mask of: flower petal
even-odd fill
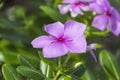
[[[83,15],[84,14],[81,10],[79,6],[73,6],[73,8],[72,6],[70,10],[71,12],[71,13]]]
[[[74,3],[79,1],[82,2],[92,2],[94,0],[63,0],[63,3]]]
[[[75,38],[77,36],[82,36],[83,35],[86,28],[86,25],[75,21],[70,20],[65,23],[65,27],[64,36],[70,37],[71,38]]]
[[[69,4],[74,3],[78,0],[63,0],[63,3],[71,3]]]
[[[90,6],[91,10],[97,13],[98,14],[100,14],[106,11],[104,9],[101,5],[99,5],[96,3],[91,3]]]
[[[96,62],[97,62],[97,59],[95,53],[92,51],[97,49],[95,48],[96,44],[94,43],[93,43],[88,46],[87,47],[88,50]]]
[[[72,19],[73,18],[77,16],[79,14],[77,13],[76,13],[71,10],[70,9],[71,15]]]
[[[91,2],[95,0],[93,0],[78,0],[81,2]]]
[[[63,35],[64,31],[64,25],[60,22],[54,22],[56,23],[49,24],[45,26],[45,31],[51,35],[57,37],[59,37]]]
[[[111,8],[111,5],[110,5],[108,0],[94,0],[93,3],[90,4],[91,10],[94,11],[99,14],[103,13],[107,11]]]
[[[95,48],[97,44],[95,43],[91,43],[93,44],[88,45],[88,47],[94,50],[96,50],[96,48]]]
[[[95,54],[91,48],[88,48],[88,50],[94,59],[96,63],[97,61],[97,59]]]
[[[69,5],[58,5],[58,9],[59,8],[61,14],[65,14],[69,12],[67,11],[69,11],[71,6]]]
[[[116,20],[120,20],[120,15],[118,11],[114,8],[112,6],[110,13],[112,13],[112,18],[114,18]]]
[[[46,46],[47,45],[48,45],[54,41],[54,38],[50,36],[41,36],[36,38],[31,42],[31,43],[34,48],[42,48]]]
[[[108,0],[100,0],[101,3],[102,6],[103,4],[104,8],[105,8],[109,10],[111,7],[111,6]],[[96,0],[98,1],[100,1],[98,0]]]
[[[67,46],[69,50],[71,53],[84,53],[85,52],[87,48],[87,45],[86,38],[83,36],[75,38],[73,41],[66,42],[65,44],[66,48]]]
[[[98,29],[103,31],[104,30],[108,27],[108,23],[109,19],[108,21],[108,16],[104,15],[98,15],[100,16],[96,16],[93,21],[92,26]]]
[[[56,42],[54,43],[53,43],[43,48],[43,53],[44,57],[49,58],[54,58],[65,55],[66,53],[67,55],[68,50],[63,44]]]
[[[90,11],[90,7],[85,5],[83,5],[79,7],[84,11]]]
[[[74,6],[74,5],[70,8],[71,16],[71,17],[75,17],[79,14],[82,15],[84,14],[81,10],[79,6]]]
[[[114,19],[110,19],[110,29],[114,35],[119,36],[120,32],[120,21],[118,21]]]

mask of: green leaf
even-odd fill
[[[112,6],[116,8],[118,10],[119,10],[120,13],[120,7],[119,3],[120,5],[120,0],[109,0]]]
[[[65,76],[61,76],[58,80],[71,80],[72,79],[71,76],[67,75],[63,75]]]
[[[48,78],[51,78],[53,72],[51,66],[47,64],[42,60],[40,62],[40,69],[43,74]]]
[[[62,21],[62,22],[66,21],[65,15],[64,17],[57,11],[56,11],[53,9],[49,7],[45,6],[40,6],[40,9],[47,15],[52,19],[55,21]]]
[[[87,69],[85,73],[81,78],[83,80],[95,80],[91,72]]]
[[[21,6],[17,6],[17,8],[16,6],[10,16],[8,16],[9,20],[14,21],[19,20],[23,20],[25,17],[25,8]]]
[[[20,61],[23,66],[27,66],[33,68],[35,67],[24,57],[20,55],[18,57]]]
[[[58,4],[62,3],[62,0],[55,0],[54,4],[54,8],[58,8]]]
[[[35,52],[32,52],[32,51],[28,49],[28,51],[25,47],[24,49],[19,49],[19,55],[24,56],[24,58],[28,61],[30,61],[28,62],[32,64],[32,66],[33,66],[37,68],[38,68],[39,64],[39,57],[37,55],[33,54]],[[18,56],[17,55],[17,57],[18,57]],[[20,60],[19,59],[19,61],[20,61]]]
[[[0,62],[4,62],[4,56],[2,52],[0,50]]]
[[[68,72],[70,76],[71,75],[75,75],[80,77],[84,74],[86,69],[85,66],[81,65],[72,70]]]
[[[5,64],[2,66],[2,72],[5,79],[6,80],[24,80],[19,76],[21,75],[18,75],[16,71],[15,71],[11,65]]]
[[[70,80],[81,80],[80,77],[79,77],[75,75],[71,75],[72,79]]]
[[[107,75],[110,80],[120,80],[120,70],[117,62],[115,58],[112,54],[105,50],[104,50],[100,52],[100,56],[99,57],[100,63],[103,69]]]
[[[14,64],[19,64],[20,63],[17,57],[18,53],[17,55],[17,52],[13,52],[12,50],[7,50],[7,48],[5,52],[5,50],[2,52],[4,56],[5,63]]]
[[[21,75],[31,79],[38,80],[44,80],[46,78],[43,74],[36,70],[25,66],[19,66],[17,69],[17,70]]]
[[[39,66],[41,71],[47,78],[51,78],[52,76],[54,67],[51,67],[54,65],[51,63],[54,63],[50,61],[52,60],[48,60],[42,56],[41,52],[40,51],[38,52],[40,59],[40,66]]]
[[[80,80],[80,77],[73,75],[65,75],[61,76],[58,80]]]
[[[2,3],[0,3],[0,10],[2,8],[4,4]]]

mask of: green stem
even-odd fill
[[[53,80],[57,80],[61,73],[61,70],[62,69],[58,70]],[[70,54],[68,54],[66,59],[64,63],[62,64],[65,65],[65,67],[70,58],[71,57]],[[62,68],[61,63],[61,57],[59,57],[58,60],[58,67],[61,68]]]
[[[53,80],[57,80],[57,79],[61,73],[61,72],[62,71],[58,70]],[[61,57],[59,57],[58,60],[58,67],[61,68]]]
[[[66,59],[64,63],[62,64],[66,65],[70,58],[71,57],[70,54],[68,54]]]
[[[58,60],[58,67],[61,67],[61,57],[59,57]]]
[[[57,79],[61,73],[61,71],[59,69],[55,76],[53,80],[57,80]]]

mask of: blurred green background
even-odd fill
[[[87,33],[86,31],[88,44],[93,43],[98,43],[102,45],[103,47],[96,50],[95,53],[97,56],[98,61],[96,64],[95,62],[91,55],[88,53],[84,55],[81,55],[81,60],[83,57],[83,62],[85,59],[85,63],[87,71],[86,76],[88,77],[84,77],[83,80],[120,80],[120,78],[115,78],[117,73],[116,74],[109,72],[103,72],[104,69],[104,71],[109,70],[109,68],[105,69],[104,68],[102,65],[102,61],[100,64],[99,60],[103,60],[106,60],[105,63],[107,64],[107,58],[108,53],[113,56],[114,56],[115,62],[115,66],[117,63],[117,67],[119,66],[120,62],[120,37],[116,37],[112,34],[107,32],[101,32],[91,27],[92,17],[91,13],[84,13],[87,15],[83,16],[79,16],[76,18],[71,18],[70,15],[70,14],[61,15],[57,7],[58,4],[61,3],[61,0],[0,0],[0,80],[4,80],[1,70],[2,70],[2,66],[5,62],[5,64],[10,64],[15,68],[19,65],[21,65],[20,60],[19,62],[18,56],[21,55],[27,58],[32,64],[35,68],[38,68],[40,59],[39,61],[38,51],[40,51],[40,49],[33,49],[31,43],[32,40],[37,37],[41,35],[45,35],[46,34],[43,29],[44,25],[48,24],[53,22],[60,21],[64,23],[65,21],[70,20],[70,19],[82,22],[88,25],[88,31]],[[109,0],[112,5],[120,12],[120,0]],[[111,75],[109,74],[113,74],[116,75],[112,78],[110,78]],[[111,65],[111,63],[105,67],[105,68]],[[101,50],[108,50],[106,51],[102,51],[101,53]],[[104,61],[103,61],[103,65],[104,63]]]

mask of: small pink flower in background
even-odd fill
[[[95,2],[94,2],[90,5],[92,10],[98,14],[99,14],[99,15],[95,17],[93,21],[92,26],[102,31],[104,31],[106,29],[110,29],[113,34],[117,36],[119,36],[120,32],[120,15],[117,10],[110,5],[108,1],[109,0],[95,0]]]
[[[59,9],[61,14],[65,14],[69,12],[70,10],[71,14],[72,17],[76,17],[78,14],[83,15],[84,14],[83,11],[88,11],[89,10],[88,3],[92,1],[93,0],[63,0],[63,4],[59,5],[58,6]]]
[[[62,56],[68,53],[68,52],[73,53],[83,53],[85,52],[87,48],[87,44],[86,39],[84,35],[84,32],[86,28],[86,25],[83,24],[75,21],[68,21],[64,24],[60,23],[62,22],[57,22],[50,24],[49,24],[45,26],[45,31],[50,35],[48,36],[41,36],[34,39],[31,43],[34,48],[42,48],[43,50],[42,49],[44,57],[49,58],[53,58],[57,57]]]
[[[90,53],[96,62],[97,62],[97,59],[95,53],[92,51],[97,49],[95,48],[96,44],[97,43],[93,43],[89,45],[88,44],[87,49]]]

